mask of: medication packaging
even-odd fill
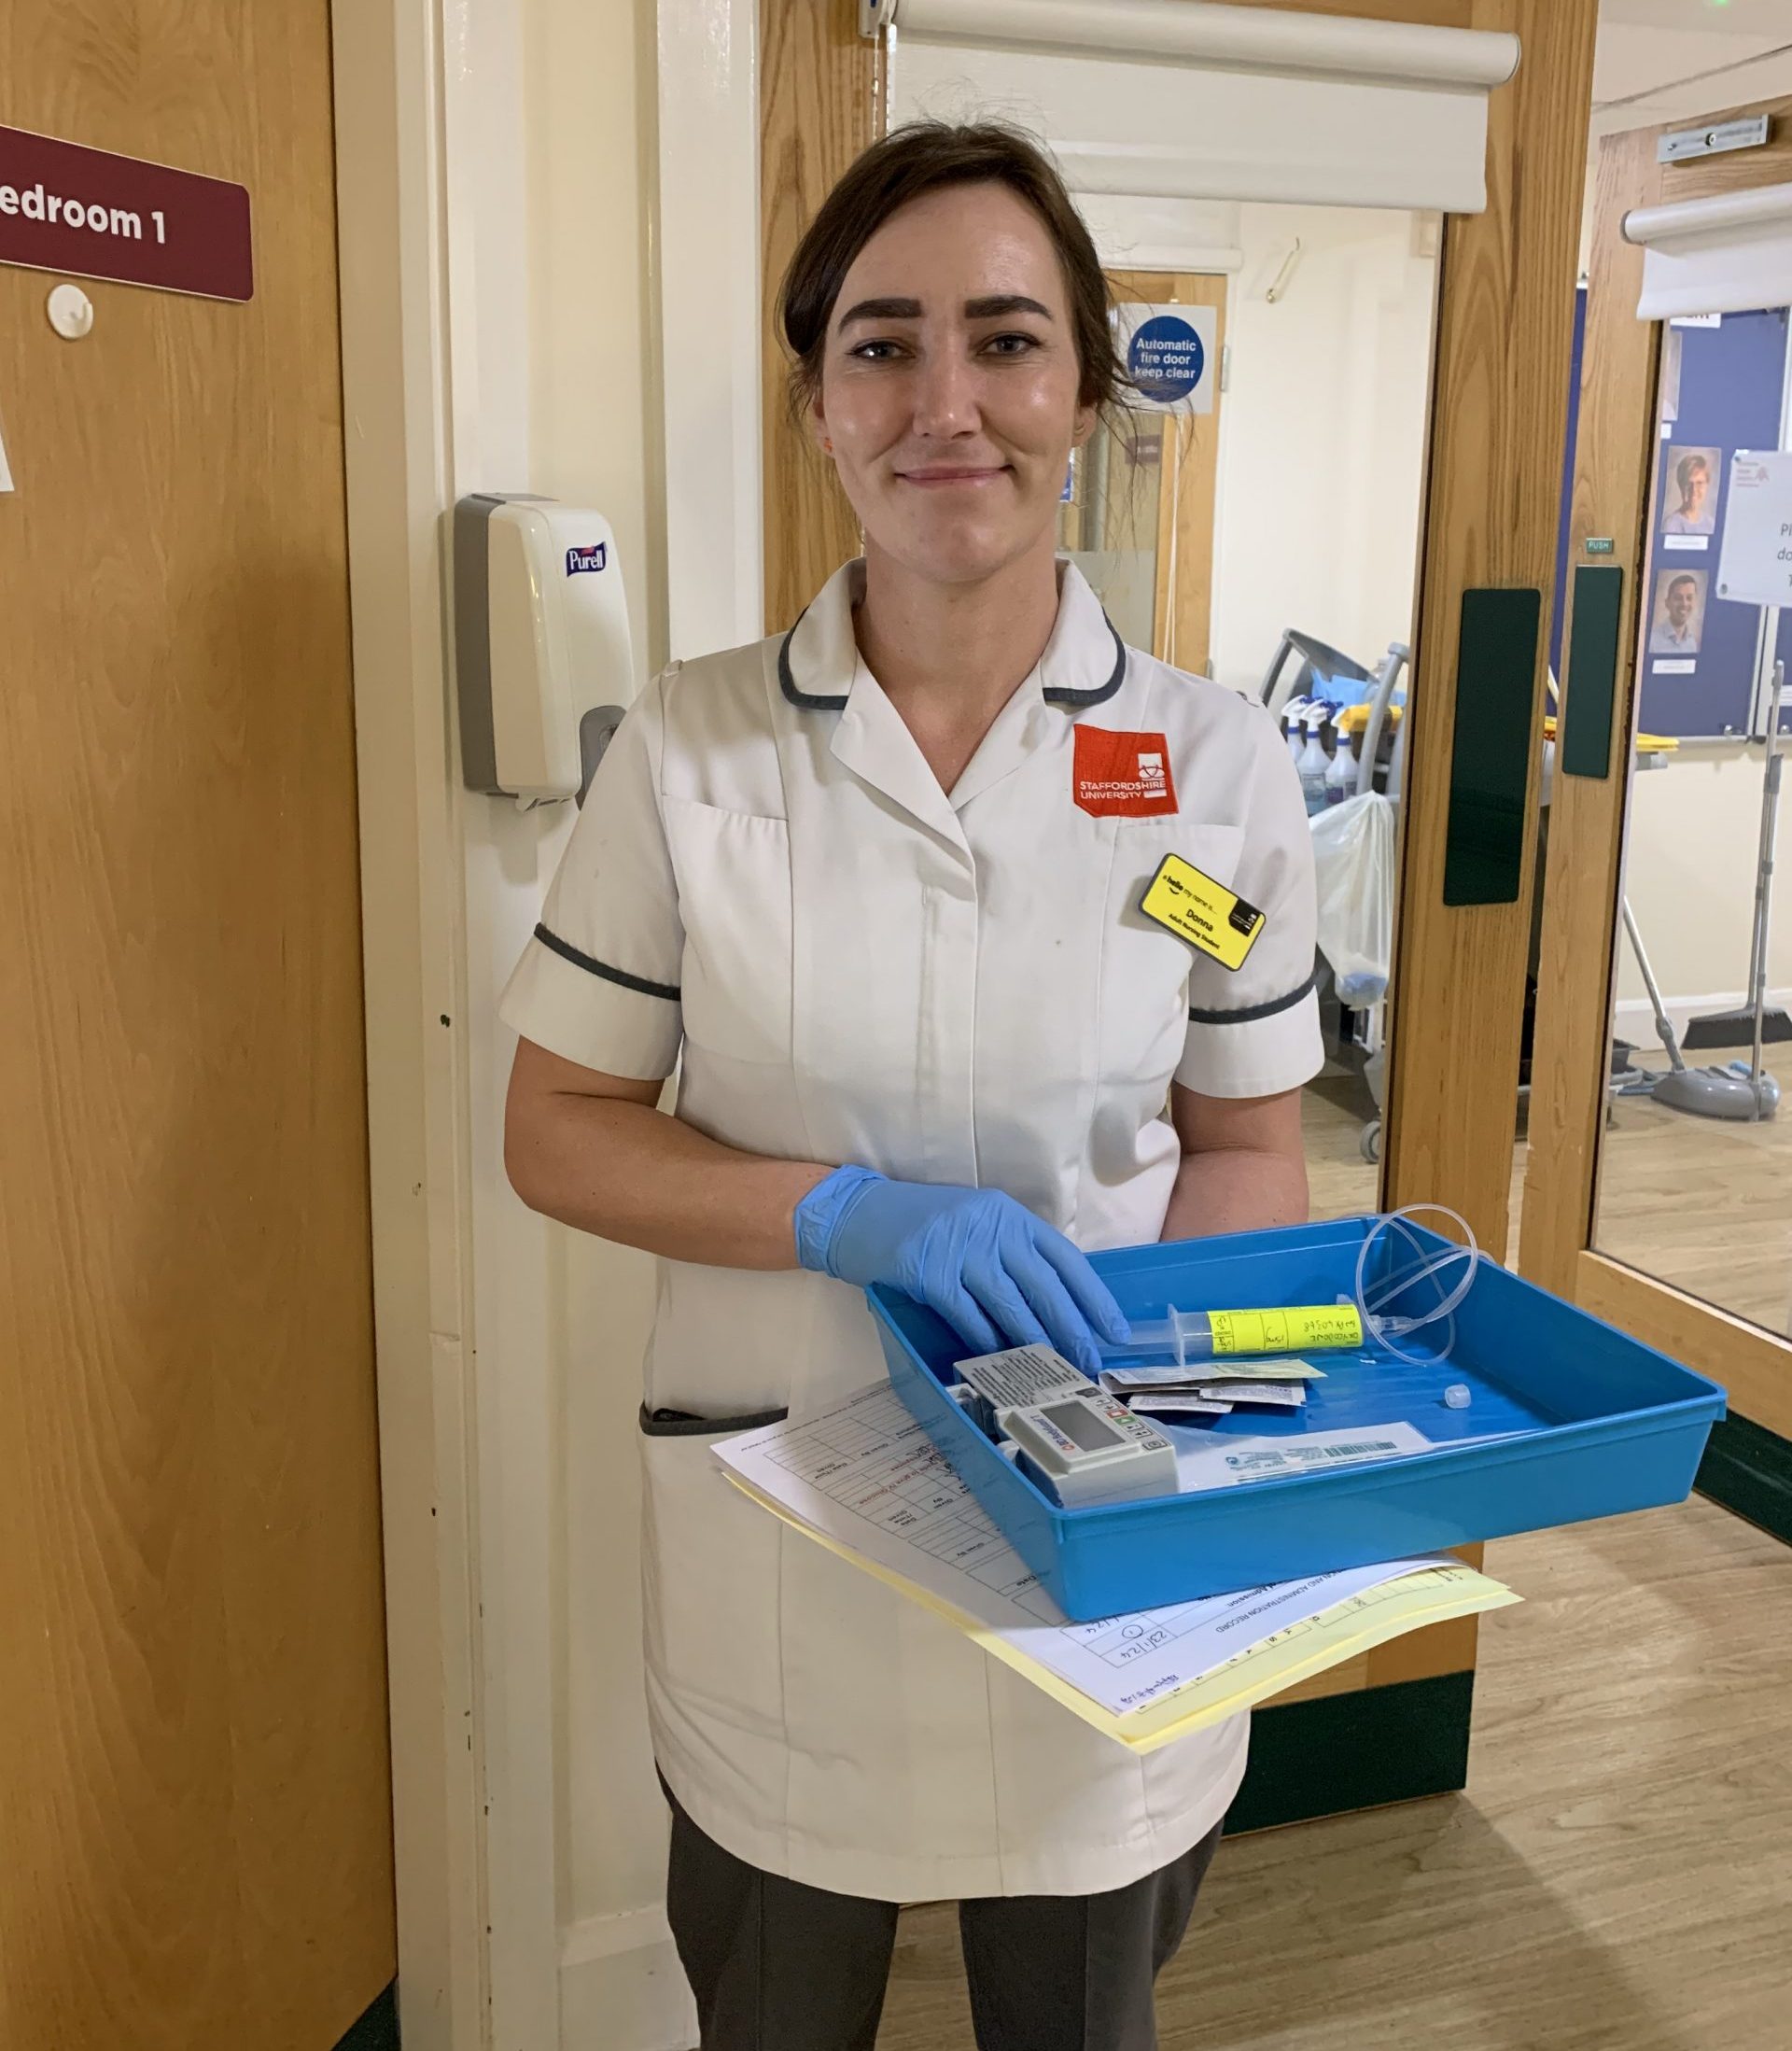
[[[997,1416],[1011,1409],[1044,1403],[1062,1397],[1091,1393],[1093,1384],[1057,1351],[1041,1344],[1029,1344],[955,1362],[956,1372],[987,1401]]]

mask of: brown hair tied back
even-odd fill
[[[1126,383],[1109,325],[1109,288],[1092,241],[1059,174],[1041,147],[1023,131],[992,121],[960,124],[931,120],[905,124],[869,147],[847,168],[815,215],[791,258],[778,294],[778,325],[793,355],[790,398],[794,411],[807,406],[819,392],[828,328],[847,273],[872,235],[895,211],[926,194],[949,186],[990,182],[1004,185],[1038,214],[1057,253],[1066,285],[1080,374],[1079,405],[1104,408],[1114,404]]]

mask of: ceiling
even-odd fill
[[[1593,134],[1686,116],[1693,119],[1726,106],[1792,91],[1792,0],[1601,0],[1593,89]]]
[[[1786,0],[1601,0],[1599,12],[1602,24],[1609,22],[1645,27],[1751,35],[1767,41],[1792,40],[1792,5]]]

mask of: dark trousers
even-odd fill
[[[674,1940],[695,1997],[701,2023],[701,2051],[874,2051],[896,1931],[898,1904],[837,1894],[762,1872],[723,1850],[693,1822],[667,1791],[673,1813],[667,1906]],[[1154,1979],[1180,1944],[1220,1834],[1219,1827],[1170,1865],[1128,1886],[1089,1896],[1013,1896],[969,1900],[959,1904],[961,1944],[979,2051],[1156,2051]]]

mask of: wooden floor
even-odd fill
[[[1328,1075],[1302,1092],[1303,1133],[1307,1154],[1311,1211],[1315,1217],[1335,1217],[1374,1212],[1379,1202],[1379,1167],[1363,1159],[1360,1143],[1365,1124],[1374,1116],[1374,1105],[1356,1078]]]
[[[1364,1159],[1361,1144],[1365,1124],[1375,1117],[1375,1107],[1359,1078],[1329,1070],[1303,1093],[1302,1107],[1311,1213],[1318,1219],[1375,1212],[1379,1202],[1379,1167]],[[1521,1143],[1515,1152],[1511,1244],[1516,1251],[1518,1220],[1526,1153]]]
[[[1229,1841],[1218,1855],[1184,1946],[1160,1984],[1162,2051],[1789,2051],[1792,2046],[1792,1551],[1698,1498],[1684,1507],[1494,1544],[1489,1567],[1529,1598],[1483,1621],[1470,1790],[1464,1794]],[[878,2051],[972,2051],[952,1909],[932,1906],[905,1914]]]
[[[1645,1098],[1615,1098],[1603,1141],[1597,1250],[1784,1335],[1792,1317],[1792,1047],[1769,1048],[1770,1068],[1777,1057],[1789,1099],[1781,1116],[1759,1124],[1727,1123],[1665,1108]],[[1329,1073],[1305,1093],[1302,1111],[1314,1216],[1335,1216],[1374,1210],[1378,1201],[1378,1170],[1362,1159],[1359,1143],[1363,1125],[1374,1109],[1358,1079]],[[1521,1138],[1515,1151],[1508,1257],[1515,1258],[1527,1150]],[[1722,1063],[1746,1048],[1701,1053],[1701,1062]]]
[[[1792,1101],[1779,1117],[1758,1124],[1730,1123],[1688,1116],[1640,1097],[1615,1101],[1605,1138],[1596,1241],[1598,1250],[1784,1335],[1792,1311]],[[1778,1059],[1783,1082],[1792,1087],[1792,1048],[1769,1047],[1769,1069]],[[1699,1062],[1723,1063],[1731,1054],[1720,1051],[1695,1056]]]

